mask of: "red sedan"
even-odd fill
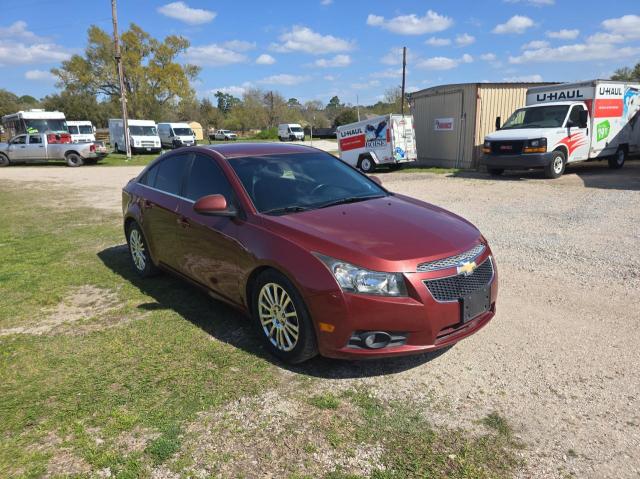
[[[177,274],[250,315],[267,348],[277,357],[294,364],[319,354],[336,358],[365,358],[402,355],[425,352],[449,346],[481,329],[494,316],[497,291],[497,270],[491,251],[481,233],[469,222],[438,207],[384,189],[377,180],[363,174],[328,153],[304,146],[271,143],[222,145],[184,148],[162,155],[123,188],[124,227],[134,267],[141,276],[149,276],[161,269]]]

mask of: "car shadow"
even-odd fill
[[[97,255],[106,267],[136,287],[154,300],[137,306],[142,311],[172,310],[214,338],[246,352],[260,357],[279,367],[298,374],[327,379],[337,379],[360,378],[393,374],[417,367],[439,357],[451,348],[447,348],[426,354],[394,358],[357,361],[331,359],[318,356],[300,365],[289,365],[272,356],[262,345],[255,329],[246,315],[225,303],[213,299],[203,291],[176,277],[167,273],[146,279],[138,276],[131,266],[127,245],[123,244],[103,249]]]

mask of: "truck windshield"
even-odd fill
[[[69,127],[68,125],[68,132],[73,135],[77,135],[78,133],[78,127],[74,125],[70,125]]]
[[[93,129],[91,125],[80,125],[79,128],[80,133],[83,134],[93,134]]]
[[[130,134],[134,136],[157,136],[157,130],[155,126],[140,126],[130,125],[129,128]]]
[[[30,133],[63,132],[68,132],[66,120],[56,119],[29,119],[25,121],[26,131]]]
[[[175,135],[180,136],[191,136],[193,135],[193,131],[189,128],[174,128],[173,130]]]
[[[303,132],[303,129],[300,127],[290,127],[290,131],[293,132]]]
[[[530,107],[518,109],[510,116],[501,129],[541,128],[555,128],[562,127],[568,111],[569,105],[547,105],[549,106]]]

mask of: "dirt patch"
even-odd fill
[[[87,474],[91,473],[91,467],[87,462],[65,449],[57,450],[49,461],[45,477],[58,477],[62,476],[66,477]]]
[[[151,430],[137,425],[132,431],[127,431],[121,434],[116,441],[116,445],[120,451],[121,451],[126,455],[136,452],[143,452],[148,443],[160,436],[160,433]]]
[[[43,311],[43,319],[27,325],[4,329],[0,329],[0,336],[5,336],[15,334],[40,335],[53,334],[73,323],[86,319],[105,314],[118,306],[118,298],[115,292],[91,285],[83,285],[71,292],[66,299],[53,308]]]

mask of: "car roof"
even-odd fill
[[[273,142],[257,143],[241,143],[214,145],[203,145],[198,147],[214,151],[226,158],[234,158],[248,156],[261,156],[279,154],[312,153],[320,151],[315,148],[302,145],[292,144],[285,144]]]

